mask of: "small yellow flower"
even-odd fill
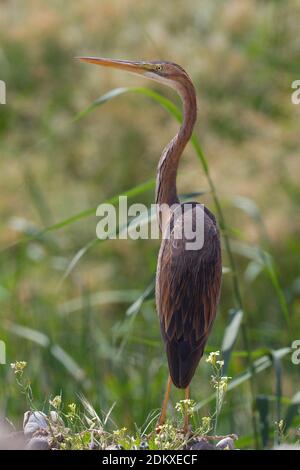
[[[50,405],[54,407],[55,409],[59,409],[61,405],[61,397],[62,396],[58,395],[56,396],[51,400],[49,400]]]
[[[202,417],[202,424],[201,429],[203,434],[206,434],[211,430],[212,426],[212,421],[211,417]]]
[[[188,399],[184,399],[186,400],[181,400],[175,404],[175,409],[182,414],[186,414],[190,416],[191,416],[194,414],[196,403],[195,404],[194,400]]]
[[[24,370],[27,365],[27,362],[23,361],[18,361],[14,363],[11,363],[10,365],[15,374],[22,374]]]
[[[116,437],[124,437],[125,433],[126,433],[127,429],[128,428],[124,427],[117,430],[114,430],[113,433]]]
[[[76,405],[75,403],[72,403],[68,404],[69,413],[72,415],[75,415],[76,409]]]
[[[177,429],[172,425],[168,423],[164,423],[166,424],[159,426],[159,433],[155,439],[155,445],[160,449],[170,449],[174,448],[174,444],[176,440],[177,434]]]

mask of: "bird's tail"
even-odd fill
[[[183,340],[179,342],[177,341],[172,341],[166,344],[166,350],[168,361],[170,374],[173,382],[176,387],[181,389],[185,389],[190,383],[195,373],[195,371],[200,360],[203,355],[203,346],[200,347],[195,350],[191,350],[189,342]]]

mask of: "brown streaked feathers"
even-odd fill
[[[174,240],[174,230],[171,229],[170,238],[162,241],[158,261],[156,285],[156,300],[162,335],[165,344],[171,378],[177,388],[186,388],[191,381],[201,357],[216,314],[221,282],[221,254],[219,234],[214,217],[205,207],[204,222],[204,245],[201,250],[185,250],[186,239]],[[197,203],[193,203],[193,220],[197,214],[194,208]],[[176,223],[173,215],[172,226]]]

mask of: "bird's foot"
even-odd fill
[[[163,427],[165,423],[159,424],[161,423],[158,423],[155,429],[155,432],[156,434],[160,434],[163,429]]]
[[[187,424],[185,424],[181,431],[184,436],[188,437],[192,436],[192,429],[191,425]]]

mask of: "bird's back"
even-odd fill
[[[214,216],[207,209],[196,203],[189,203],[189,209],[182,212],[182,216],[174,214],[170,219],[170,236],[162,240],[158,261],[156,283],[156,301],[162,334],[166,348],[170,373],[173,383],[179,388],[187,388],[195,372],[197,366],[203,354],[204,348],[215,317],[220,294],[221,276],[221,256],[220,239]],[[193,232],[197,226],[200,217],[203,222],[204,243],[200,249],[187,249],[188,244],[191,240],[184,236],[180,239],[176,239],[176,235],[187,219],[192,220]]]

